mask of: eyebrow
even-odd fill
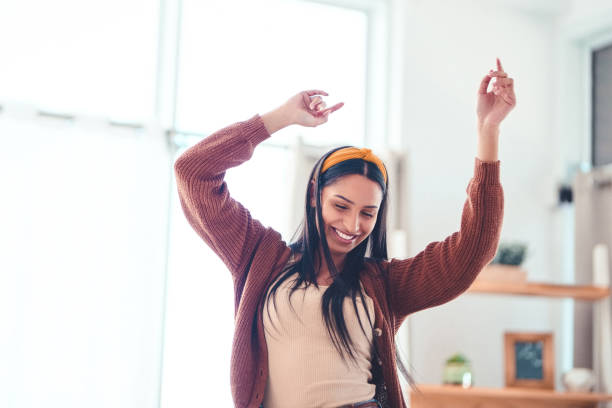
[[[335,195],[335,196],[340,198],[350,203],[350,204],[354,204],[354,202],[343,196],[338,194]],[[366,206],[363,208],[378,208],[377,206],[373,205],[368,205],[370,206]]]

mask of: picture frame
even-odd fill
[[[505,383],[506,387],[511,387],[545,389],[554,389],[554,357],[553,332],[504,332],[504,339],[505,367]]]

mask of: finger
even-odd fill
[[[498,58],[496,58],[497,66],[497,70],[499,71],[503,71],[503,70],[500,59]]]
[[[326,96],[328,96],[328,93],[324,91],[320,90],[307,90],[309,91],[305,91],[308,96],[311,96],[319,94]]]
[[[329,112],[326,114],[322,114],[319,112],[315,112],[314,115],[316,119],[316,125],[314,126],[317,126],[328,121]]]
[[[343,106],[343,103],[339,103],[331,107],[319,112],[322,115],[326,115],[335,111],[339,109]]]
[[[496,71],[490,70],[489,73],[490,76],[499,77],[507,77],[507,73],[506,73],[502,71]]]
[[[504,88],[509,88],[512,84],[515,81],[511,78],[504,78],[496,77],[494,82]]]
[[[506,94],[508,93],[508,89],[501,86],[496,86],[497,94],[501,96],[501,95]]]
[[[502,96],[502,97],[506,103],[510,104],[508,105],[513,105],[513,101],[510,95],[504,93]]]
[[[495,95],[502,95],[502,94],[507,92],[505,88],[504,88],[499,84],[495,84],[493,87],[492,91],[493,91]]]
[[[511,87],[513,83],[513,79],[511,78],[499,78],[499,76],[496,80],[496,83],[503,87],[507,88]]]
[[[516,96],[513,90],[509,90],[511,91],[507,91],[506,93],[513,104],[516,104]]]
[[[320,103],[315,106],[315,110],[319,111],[323,110],[326,106],[326,103],[324,102],[322,102]]]
[[[322,101],[322,98],[319,96],[315,96],[317,97],[312,98],[308,106],[310,107],[308,108],[312,110],[316,105]]]
[[[331,113],[341,108],[344,104],[345,103],[341,102],[325,110],[320,112],[322,114],[327,114],[328,112]]]
[[[303,101],[304,106],[309,106],[310,102],[310,99],[307,93],[302,93]]]
[[[479,94],[485,94],[487,93],[487,89],[492,77],[490,75],[486,75],[482,80],[478,91]]]

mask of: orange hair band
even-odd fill
[[[383,175],[385,182],[387,182],[387,175],[384,164],[377,156],[372,153],[371,149],[365,148],[346,147],[338,150],[332,153],[324,162],[320,172],[323,173],[332,166],[343,161],[357,158],[374,163],[379,169]]]

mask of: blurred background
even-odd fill
[[[0,3],[0,374],[0,407],[153,407],[232,406],[229,377],[234,308],[232,279],[221,261],[189,227],[179,205],[172,164],[184,150],[216,130],[273,109],[302,89],[324,89],[328,106],[341,101],[346,104],[321,128],[286,127],[261,144],[250,161],[226,173],[232,195],[265,225],[275,227],[288,242],[298,224],[306,183],[300,164],[306,150],[314,156],[333,145],[348,144],[368,147],[397,162],[390,256],[414,256],[430,242],[442,240],[458,229],[476,152],[476,94],[480,81],[499,59],[514,81],[518,104],[501,126],[499,157],[506,204],[502,240],[527,242],[530,253],[523,265],[530,280],[572,284],[591,282],[590,244],[577,252],[577,242],[612,242],[610,217],[612,201],[597,214],[587,211],[588,224],[577,224],[574,201],[561,198],[560,190],[571,188],[577,174],[606,168],[612,161],[612,3],[606,0],[204,0],[110,0],[103,2],[67,0],[11,0]],[[397,338],[417,383],[440,383],[445,359],[459,350],[471,359],[475,384],[485,387],[504,387],[503,332],[508,331],[550,331],[555,335],[555,382],[571,367],[593,367],[591,304],[570,299],[466,294],[447,304],[409,316]]]

